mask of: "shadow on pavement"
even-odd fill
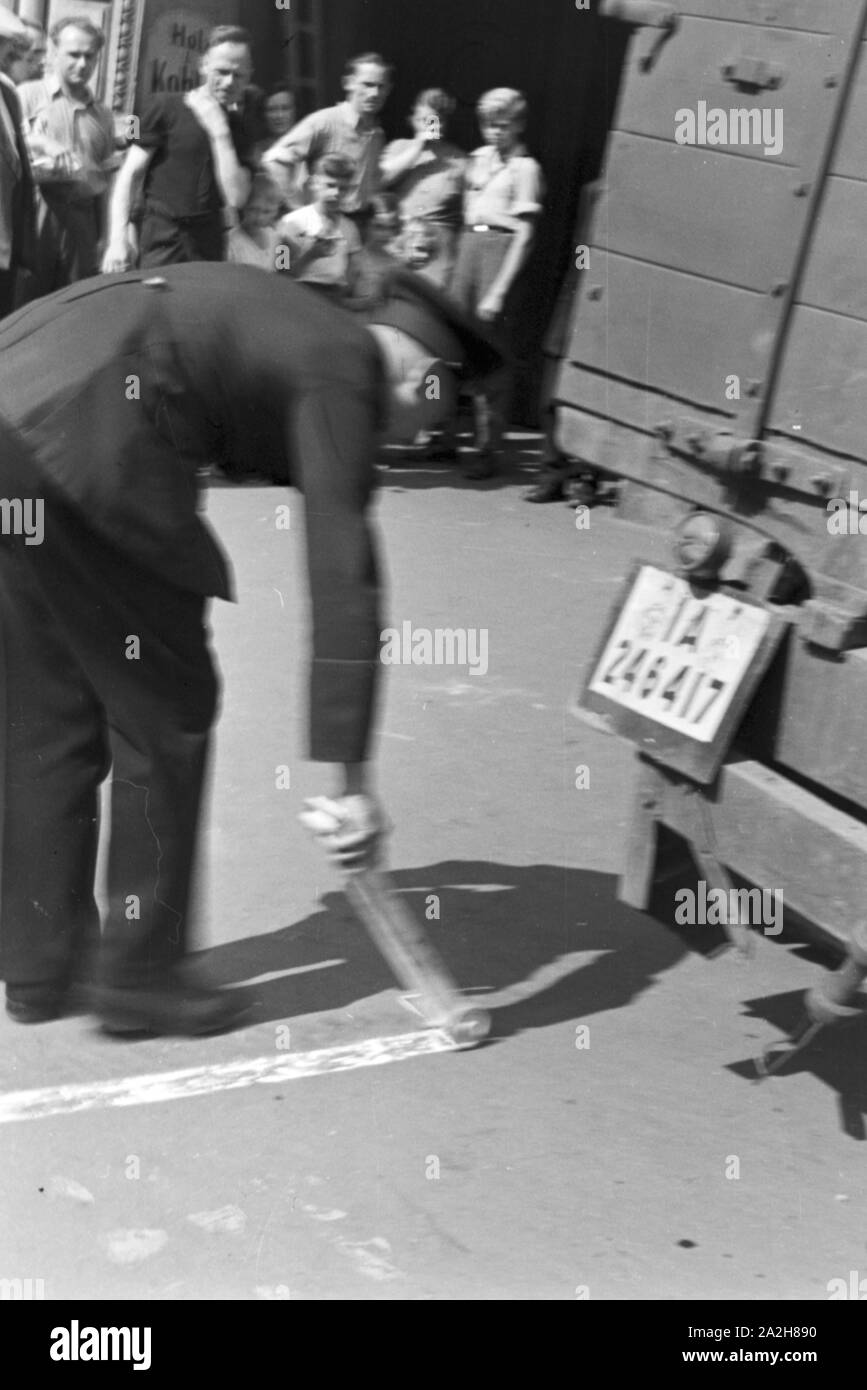
[[[614,875],[542,864],[519,867],[494,862],[453,860],[393,873],[393,880],[467,999],[493,1013],[492,1044],[529,1029],[575,1022],[628,1005],[688,954],[715,955],[726,943],[718,927],[677,929],[670,925],[671,884],[658,884],[647,915],[618,902]],[[361,1000],[400,985],[350,909],[341,891],[324,895],[321,910],[290,926],[212,949],[199,957],[217,984],[242,986],[254,998],[256,1023],[346,1009]],[[855,1139],[867,1139],[867,1075],[862,1064],[867,1037],[867,1015],[824,1030],[764,1086],[781,1085],[791,1076],[808,1071],[838,1093],[843,1131]],[[766,1020],[786,1038],[803,1017],[804,991],[788,991],[748,1002],[746,1016]],[[777,944],[831,967],[835,962],[825,953],[804,945],[801,931],[787,927]],[[753,1059],[728,1066],[747,1081],[758,1080]],[[426,918],[434,895],[438,900],[439,920]]]
[[[800,1051],[791,1056],[780,1070],[760,1082],[764,1088],[782,1086],[793,1077],[809,1073],[837,1093],[841,1128],[849,1137],[863,1142],[867,1137],[867,1073],[863,1061],[867,1053],[867,1003],[862,996],[857,1014],[823,1029]],[[800,990],[747,1001],[747,1017],[769,1022],[781,1033],[781,1041],[794,1034],[804,1018],[804,993]],[[729,1070],[745,1079],[755,1082],[759,1080],[754,1058],[729,1065]]]
[[[519,867],[483,861],[451,861],[394,873],[393,880],[462,990],[478,1005],[492,1008],[497,1039],[531,1028],[575,1020],[626,1005],[687,953],[688,947],[678,936],[617,901],[615,876],[546,865]],[[238,984],[275,972],[300,969],[302,973],[257,983],[257,1022],[339,1009],[396,985],[390,970],[352,913],[341,892],[324,896],[322,910],[291,926],[210,950],[201,957],[210,975],[223,985]],[[430,895],[439,898],[439,921],[425,919]]]

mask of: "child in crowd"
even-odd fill
[[[450,291],[454,300],[489,324],[507,352],[510,347],[510,311],[514,288],[531,251],[544,192],[542,172],[538,163],[529,156],[521,138],[526,125],[528,106],[522,92],[503,87],[483,94],[476,109],[485,143],[470,155],[465,176],[464,219]],[[502,443],[511,385],[505,373],[495,393],[475,396],[477,457],[465,472],[472,478],[485,478],[495,473]]]
[[[227,260],[234,263],[251,265],[273,272],[280,268],[279,250],[282,239],[276,225],[281,205],[280,192],[267,173],[257,172],[253,177],[250,195],[241,215],[240,225],[230,229],[227,240]]]
[[[439,243],[436,229],[423,219],[418,218],[406,221],[401,232],[392,244],[391,251],[394,256],[410,269],[430,279],[437,285],[441,285],[441,276],[432,269],[438,262]]]
[[[316,161],[311,182],[312,202],[286,215],[277,226],[280,236],[289,246],[289,272],[295,279],[311,288],[336,299],[348,299],[354,294],[358,277],[362,246],[360,235],[354,223],[339,211],[341,200],[353,176],[353,167],[347,158],[336,154],[328,154]]]

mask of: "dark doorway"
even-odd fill
[[[628,30],[576,7],[572,0],[461,0],[344,0],[327,10],[325,42],[325,101],[340,100],[342,68],[348,56],[370,50],[379,51],[395,65],[395,87],[382,118],[390,139],[407,135],[406,119],[418,90],[440,84],[457,96],[459,107],[451,132],[455,142],[470,150],[481,142],[475,120],[475,102],[486,89],[504,85],[524,90],[531,106],[526,144],[544,168],[549,195],[532,261],[524,275],[520,298],[519,369],[514,411],[516,422],[532,426],[538,422],[543,343],[560,291],[573,267],[580,190],[598,175],[619,86]]]

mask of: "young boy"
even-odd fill
[[[542,208],[544,186],[541,168],[528,154],[520,138],[526,125],[528,106],[522,92],[501,87],[485,93],[478,102],[477,113],[485,144],[470,154],[465,177],[464,219],[450,291],[453,298],[464,308],[490,324],[507,350],[511,334],[510,312],[513,290],[532,249],[536,222]],[[468,477],[483,478],[494,475],[501,449],[511,383],[504,377],[495,395],[476,395],[476,442],[479,453],[465,471]]]
[[[286,215],[278,224],[279,237],[290,247],[289,272],[295,279],[311,288],[336,299],[346,299],[353,295],[358,277],[362,245],[360,235],[354,223],[340,212],[340,203],[353,178],[353,168],[349,160],[337,153],[322,156],[315,164],[311,184],[313,202]]]
[[[268,174],[260,171],[254,175],[249,198],[241,214],[240,225],[230,230],[227,239],[227,260],[233,263],[253,265],[267,271],[273,272],[280,268],[278,256],[281,238],[276,226],[281,204],[280,192]]]

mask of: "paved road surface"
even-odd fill
[[[759,939],[754,960],[709,956],[717,937],[681,927],[624,908],[615,901],[633,778],[631,750],[588,730],[565,712],[626,567],[635,556],[665,557],[665,539],[596,512],[589,531],[577,531],[569,509],[522,504],[518,479],[474,486],[416,467],[388,472],[378,511],[391,580],[390,625],[488,630],[488,671],[406,665],[390,669],[380,731],[380,787],[395,823],[389,857],[417,915],[440,912],[427,926],[466,993],[495,1011],[491,1045],[458,1054],[428,1035],[344,905],[337,877],[295,822],[303,796],[330,789],[321,769],[302,760],[306,606],[301,501],[271,488],[214,489],[209,513],[235,562],[241,603],[214,611],[214,632],[225,681],[199,938],[220,981],[259,989],[259,1010],[245,1030],[213,1040],[110,1041],[79,1017],[28,1030],[1,1020],[0,1070],[7,1114],[30,1114],[0,1126],[0,1278],[43,1279],[45,1296],[147,1299],[826,1298],[829,1280],[866,1270],[863,1027],[828,1038],[791,1074],[756,1086],[748,1059],[780,1036],[822,963],[797,938]],[[276,507],[292,506],[290,531],[276,529]],[[589,767],[590,788],[575,789],[577,766]],[[277,790],[277,768],[290,768],[291,789]]]

